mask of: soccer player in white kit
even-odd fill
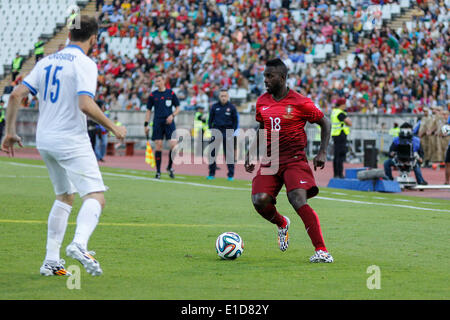
[[[69,32],[70,44],[63,49],[40,60],[21,84],[17,86],[11,95],[8,103],[6,133],[1,145],[2,150],[14,156],[14,144],[18,143],[22,147],[21,137],[17,136],[15,126],[20,101],[30,93],[37,96],[39,100],[39,115],[36,136],[36,146],[46,164],[56,197],[48,218],[48,229],[46,251],[46,256],[40,270],[41,274],[47,276],[64,276],[70,275],[64,266],[64,260],[60,259],[60,250],[74,199],[74,194],[78,192],[83,202],[77,217],[77,224],[73,241],[66,247],[66,254],[82,263],[88,273],[95,276],[103,274],[99,263],[87,248],[88,241],[96,226],[105,203],[104,193],[106,189],[87,132],[87,115],[109,130],[120,140],[126,137],[126,129],[122,126],[117,126],[105,116],[93,99],[95,95],[97,83],[97,67],[94,61],[90,59],[89,55],[97,41],[98,23],[94,17],[82,16],[76,21],[80,24]]]

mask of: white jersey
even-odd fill
[[[39,102],[39,115],[36,136],[36,145],[38,149],[66,151],[91,143],[87,132],[87,122],[86,115],[79,109],[78,95],[87,95],[94,98],[96,90],[98,71],[95,62],[88,57],[79,46],[69,45],[62,50],[46,57],[39,61],[28,76],[22,82],[30,91],[33,95],[37,95]]]

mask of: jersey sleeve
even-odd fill
[[[97,84],[97,80],[98,72],[96,64],[91,60],[89,60],[89,63],[78,64],[77,75],[77,95],[87,95],[94,99],[96,91]]]
[[[39,85],[39,71],[38,73],[39,64],[37,64],[32,70],[24,79],[22,82],[23,86],[24,85],[28,88],[32,95],[36,95],[38,93]]]
[[[151,111],[154,105],[154,100],[153,93],[151,93],[148,98],[147,103],[147,110],[150,110]]]
[[[322,111],[318,108],[315,105],[311,99],[307,98],[302,101],[302,112],[305,120],[306,120],[311,123],[315,123],[322,119],[324,115]]]
[[[180,104],[179,100],[176,94],[172,91],[172,102],[174,107],[178,107]]]

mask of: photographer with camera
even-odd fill
[[[385,174],[390,180],[393,180],[392,173],[392,166],[400,167],[399,155],[400,148],[410,145],[412,150],[412,154],[408,157],[407,155],[408,165],[413,169],[418,185],[426,185],[428,184],[424,179],[422,175],[420,166],[423,161],[424,153],[419,138],[413,135],[412,130],[413,128],[411,124],[404,122],[400,127],[399,136],[394,138],[389,150],[389,158],[384,162],[384,166]]]

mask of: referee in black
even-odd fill
[[[163,139],[169,140],[170,150],[167,170],[171,178],[175,178],[172,166],[172,149],[177,145],[177,140],[175,136],[172,136],[176,129],[174,120],[176,115],[180,112],[180,103],[175,93],[171,89],[167,89],[165,83],[164,78],[162,74],[158,74],[155,78],[155,84],[157,89],[152,92],[148,98],[146,115],[145,116],[145,133],[147,137],[149,133],[149,123],[152,109],[154,108],[153,128],[152,139],[155,143],[155,152],[156,168],[157,170],[155,178],[160,180],[161,176],[161,162],[163,143]]]
[[[232,163],[227,163],[228,171],[227,177],[230,182],[234,179],[234,154],[235,142],[234,135],[230,137],[227,137],[226,132],[227,129],[233,129],[235,133],[238,128],[238,116],[236,108],[229,100],[229,95],[227,89],[221,89],[219,96],[219,102],[213,104],[210,110],[208,125],[210,129],[216,129],[220,131],[222,135],[222,141],[225,158],[227,160],[227,152],[231,152],[233,161]],[[211,180],[215,178],[215,174],[217,167],[215,159],[216,155],[216,151],[215,149],[210,153],[214,160],[209,166],[209,173],[207,179]],[[227,141],[229,146],[233,146],[232,150],[227,150]],[[215,137],[213,136],[210,143],[214,142]]]

